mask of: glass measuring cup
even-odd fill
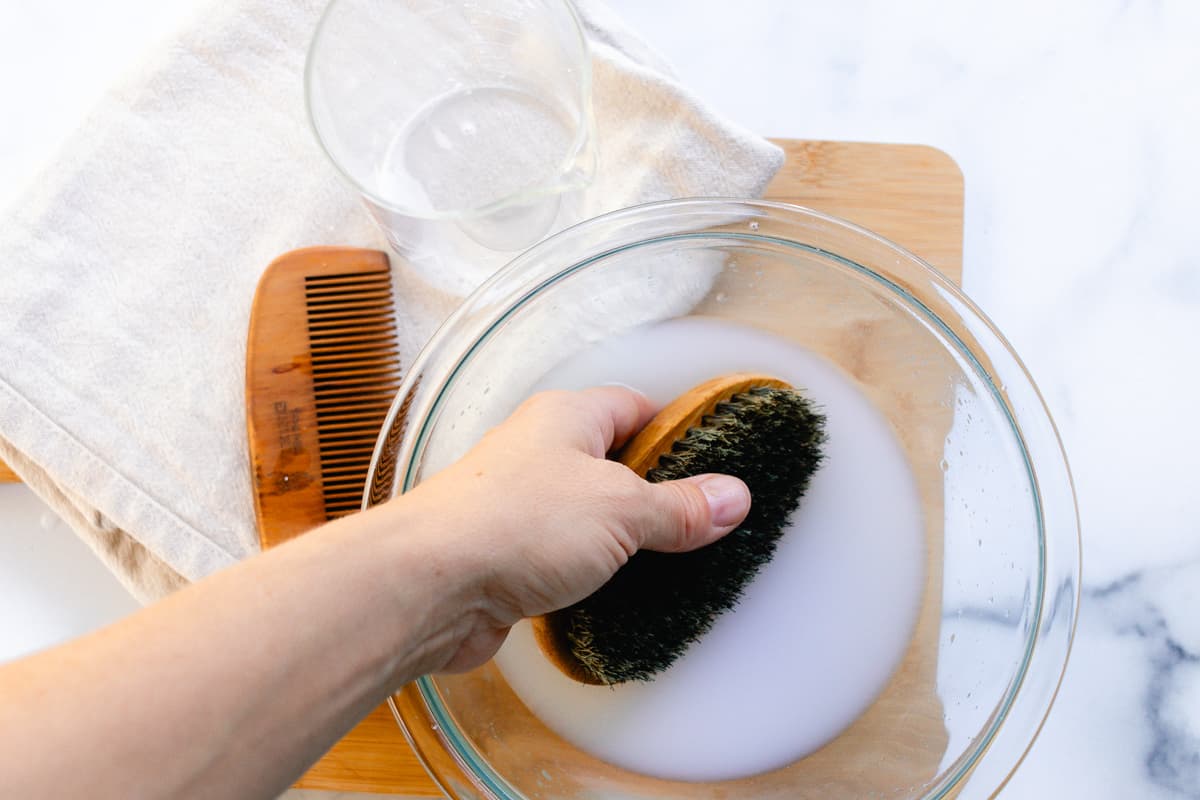
[[[306,61],[306,100],[313,131],[333,163],[358,191],[392,247],[434,285],[456,292],[467,292],[517,253],[554,231],[579,220],[579,191],[590,182],[595,166],[590,100],[590,58],[579,21],[567,0],[332,0],[319,24]]]

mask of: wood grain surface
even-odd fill
[[[963,182],[959,168],[947,154],[926,146],[784,140],[775,140],[787,153],[787,163],[765,193],[767,198],[801,205],[850,220],[902,245],[923,257],[956,283],[961,283]],[[317,763],[297,785],[306,788],[385,793],[422,797],[441,796],[436,786],[424,773],[386,706],[379,707]],[[928,694],[929,706],[920,716],[929,736],[937,736],[940,717],[933,685],[936,639],[929,640],[929,631],[935,631],[939,607],[927,599],[918,624],[919,635],[894,684],[911,693],[913,684]],[[941,514],[929,504],[940,502],[940,476],[921,477],[927,514]],[[843,752],[823,748],[810,769],[822,769],[822,760],[851,758],[855,734],[852,729]],[[909,760],[917,771],[936,768],[921,754],[903,754],[900,747],[891,757]],[[882,715],[885,725],[896,719],[896,710],[885,697],[875,717],[863,723],[871,726]],[[940,576],[940,546],[930,551],[930,566]]]

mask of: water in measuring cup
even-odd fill
[[[421,215],[437,212],[463,212],[455,223],[465,235],[484,247],[505,251],[522,250],[547,234],[558,213],[560,196],[555,192],[516,202],[485,216],[471,212],[551,185],[558,179],[574,143],[575,127],[565,111],[526,91],[498,86],[465,89],[445,94],[430,102],[401,129],[389,145],[377,173],[377,194],[393,204]],[[442,246],[453,250],[454,242],[445,242]]]
[[[607,687],[582,685],[564,676],[540,654],[527,621],[516,625],[495,661],[514,692],[546,725],[577,746],[613,764],[654,776],[686,780],[722,780],[758,773],[786,765],[830,742],[872,704],[902,659],[914,630],[924,585],[924,526],[914,475],[887,419],[840,369],[814,352],[750,328],[704,319],[679,319],[653,325],[598,343],[553,369],[536,387],[574,389],[615,381],[639,389],[661,405],[705,379],[729,372],[752,371],[773,374],[804,390],[827,414],[826,458],[778,546],[776,555],[748,587],[740,603],[667,670],[650,682]]]

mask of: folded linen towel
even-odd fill
[[[214,3],[122,85],[110,92],[27,197],[0,221],[0,341],[0,456],[64,517],[138,597],[146,601],[257,551],[244,416],[245,338],[253,290],[263,268],[278,254],[297,247],[333,243],[385,248],[356,197],[324,159],[305,122],[301,75],[305,51],[323,4],[317,0],[242,0]],[[778,148],[713,114],[677,83],[664,61],[628,30],[598,1],[577,2],[592,48],[598,175],[584,197],[589,215],[656,199],[689,196],[759,196],[783,162]],[[400,265],[396,269],[402,363],[409,363],[436,326],[463,298],[434,288]]]

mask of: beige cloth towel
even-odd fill
[[[245,338],[253,289],[263,268],[279,253],[311,244],[345,244],[383,249],[383,241],[352,192],[341,184],[310,135],[304,114],[301,77],[305,50],[323,4],[317,0],[241,0],[215,4],[104,99],[47,174],[7,218],[1,218],[0,355],[0,456],[64,517],[139,598],[147,601],[257,551],[244,415]],[[759,196],[783,161],[778,148],[714,115],[676,83],[665,64],[600,3],[577,3],[591,42],[599,166],[585,201],[591,214],[670,196]],[[400,267],[394,273],[401,305],[401,363],[408,363],[461,296],[439,292]]]

